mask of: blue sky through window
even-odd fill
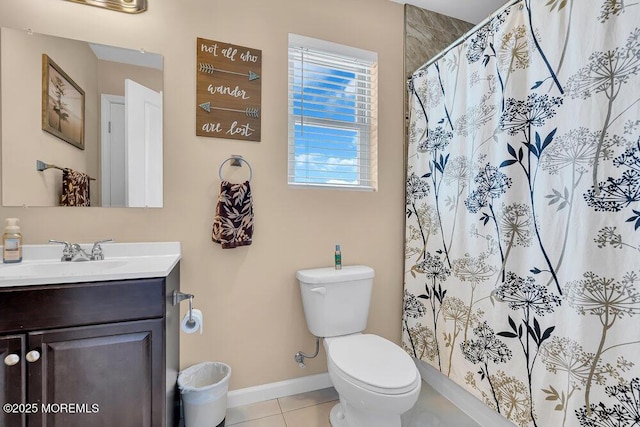
[[[294,182],[301,182],[325,184],[359,184],[358,162],[360,131],[353,126],[357,123],[357,75],[353,72],[303,61],[295,64],[292,79],[292,99],[293,113],[297,120],[294,129],[294,156],[295,162],[294,171]]]
[[[336,184],[357,184],[358,180],[357,160],[358,130],[325,127],[296,123],[295,128],[295,181],[300,182]]]

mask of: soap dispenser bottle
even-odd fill
[[[3,248],[3,263],[18,263],[22,261],[22,237],[20,233],[20,228],[17,224],[18,220],[17,218],[7,218],[2,240]]]

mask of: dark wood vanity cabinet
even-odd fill
[[[2,363],[0,366],[0,404],[4,405],[9,402],[25,403],[26,393],[26,371],[23,363],[18,362],[10,367],[5,363],[15,363],[11,361],[11,355],[23,355],[25,346],[25,335],[0,335],[0,358]],[[20,413],[13,413],[3,406],[3,410],[0,413],[0,426],[4,427],[25,426],[25,415]]]
[[[172,290],[178,290],[178,265],[168,277],[117,281],[0,288],[0,354],[2,361],[0,372],[0,402],[4,405],[0,418],[0,426],[5,427],[81,427],[152,427],[177,425],[176,395],[175,384],[179,367],[178,354],[179,308],[172,305]]]

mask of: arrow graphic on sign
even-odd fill
[[[215,68],[213,65],[205,63],[199,63],[199,71],[209,74],[213,74],[216,72],[220,72],[237,75],[243,76],[247,76],[249,81],[251,81],[259,79],[261,77],[253,71],[249,71],[248,73],[243,73],[226,70]]]
[[[260,113],[260,109],[256,107],[249,107],[243,110],[237,109],[232,109],[228,108],[211,106],[210,102],[200,104],[198,106],[209,113],[213,110],[218,110],[244,113],[248,117],[259,118]]]

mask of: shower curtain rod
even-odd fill
[[[494,18],[500,13],[504,10],[519,2],[524,0],[510,0],[504,5],[468,31],[462,36],[456,40],[450,45],[441,52],[417,69],[416,71],[423,69],[427,67],[441,58],[452,49],[462,43],[480,28],[485,25]]]

